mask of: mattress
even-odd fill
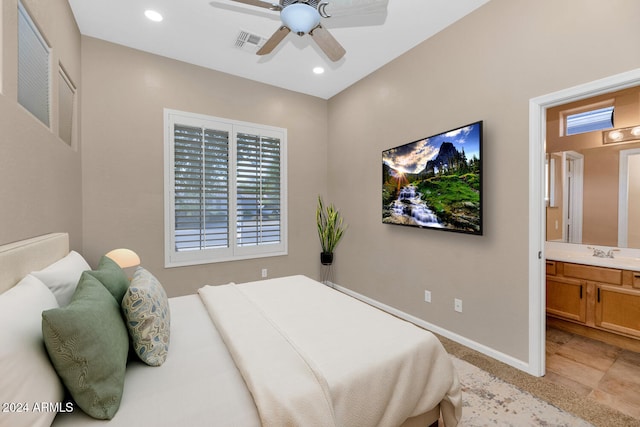
[[[53,426],[125,426],[195,426],[260,427],[260,420],[254,402],[219,333],[212,323],[198,295],[169,298],[172,315],[171,330],[171,349],[164,364],[158,367],[149,366],[135,360],[129,361],[121,405],[115,417],[109,423],[91,418],[78,409],[71,413],[61,413],[56,416]]]

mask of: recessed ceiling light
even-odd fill
[[[153,10],[146,10],[144,13],[147,18],[155,22],[159,22],[163,20],[163,16],[158,12]]]
[[[324,69],[323,67],[318,66],[313,68],[313,72],[316,74],[323,74],[325,70]]]

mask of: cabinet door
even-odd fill
[[[636,337],[640,337],[640,292],[636,290],[604,285],[600,284],[596,284],[596,300],[595,323],[598,327]]]
[[[586,285],[583,281],[547,276],[546,281],[546,305],[548,314],[583,323],[586,323]]]

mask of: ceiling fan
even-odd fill
[[[343,16],[353,14],[359,14],[378,13],[386,10],[388,0],[279,0],[279,2],[258,0],[231,0],[233,1],[263,8],[279,12],[282,24],[257,52],[258,55],[266,55],[272,52],[279,43],[291,32],[301,36],[309,34],[315,42],[331,61],[337,62],[345,55],[346,51],[321,23],[321,20],[336,16]]]

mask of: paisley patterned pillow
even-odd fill
[[[134,275],[130,285],[122,301],[122,308],[133,347],[138,357],[147,364],[153,366],[159,366],[166,360],[170,339],[170,313],[168,299],[165,291],[160,283],[152,274],[142,267],[138,267]]]

